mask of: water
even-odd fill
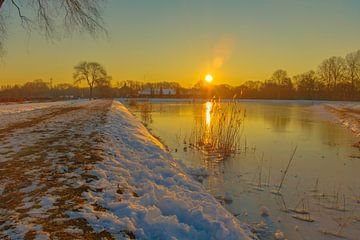
[[[209,118],[209,103],[191,103],[171,102],[139,103],[135,106],[128,106],[147,126],[153,134],[159,137],[168,147],[174,157],[183,161],[190,167],[206,167],[210,175],[203,183],[205,188],[221,201],[227,209],[241,221],[251,224],[258,232],[260,239],[273,239],[275,230],[281,230],[288,239],[342,239],[323,234],[322,231],[328,231],[352,239],[360,239],[360,204],[356,202],[360,200],[360,151],[352,145],[358,141],[350,132],[337,124],[326,119],[319,113],[319,108],[308,102],[299,103],[255,101],[239,103],[246,113],[242,136],[237,140],[243,151],[222,161],[218,161],[200,151],[188,147],[188,140],[197,120]],[[293,163],[290,167],[281,190],[282,197],[271,193],[279,184],[284,170],[295,147],[297,148]],[[303,210],[303,204],[310,215],[299,215],[308,220],[313,219],[312,223],[294,218],[290,209],[296,208],[297,204]],[[230,193],[234,201],[225,203],[221,200],[226,193]],[[269,217],[260,215],[264,205],[269,212]]]

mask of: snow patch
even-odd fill
[[[348,102],[344,103],[334,103],[317,106],[316,110],[325,118],[331,121],[336,122],[340,124],[351,131],[352,132],[357,136],[360,137],[360,103],[351,102]]]
[[[4,104],[0,104],[0,114],[9,114],[16,113],[25,112],[42,109],[52,107],[58,107],[63,106],[69,104],[73,104],[85,101],[87,100],[79,99],[78,100],[60,101],[49,102],[29,103],[16,103]]]
[[[101,146],[103,154],[101,156],[104,160],[90,173],[100,179],[89,183],[90,188],[95,190],[83,195],[88,201],[79,212],[67,212],[68,215],[74,218],[85,218],[98,233],[105,230],[111,233],[116,238],[132,235],[140,239],[250,239],[247,232],[240,225],[237,219],[220,205],[214,197],[203,188],[201,184],[193,179],[189,174],[197,176],[206,176],[207,174],[204,169],[184,169],[181,163],[172,158],[171,154],[166,151],[164,146],[148,132],[146,128],[119,102],[114,102],[108,116],[107,123],[103,128],[104,140]]]

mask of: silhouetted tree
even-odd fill
[[[310,71],[305,73],[294,76],[294,79],[296,83],[298,96],[302,98],[309,99],[313,99],[319,91],[319,86],[320,88],[319,82],[317,79],[316,74],[314,71]]]
[[[332,57],[324,60],[319,66],[317,72],[311,71],[297,75],[291,79],[285,70],[276,70],[269,79],[265,81],[248,81],[236,87],[233,87],[225,84],[217,85],[207,84],[202,80],[196,83],[193,88],[188,89],[182,88],[179,83],[171,82],[151,82],[145,83],[129,80],[117,83],[115,88],[111,87],[110,80],[102,66],[97,63],[90,63],[84,62],[80,64],[75,68],[77,74],[74,74],[74,79],[78,82],[85,80],[89,85],[92,96],[92,88],[96,89],[97,96],[108,97],[135,97],[139,96],[139,90],[148,89],[152,97],[158,97],[161,92],[164,93],[164,89],[175,89],[176,92],[175,97],[189,97],[210,98],[214,97],[225,98],[232,98],[235,96],[238,98],[281,99],[315,99],[338,100],[360,100],[360,51],[348,54],[345,58],[339,57]],[[24,98],[69,98],[82,96],[85,89],[66,84],[58,84],[50,89],[49,84],[40,80],[37,80],[23,85],[6,86],[2,86],[0,92],[0,101],[20,101]],[[92,73],[96,73],[95,79],[99,79],[92,82]],[[296,88],[292,85],[294,80]]]
[[[273,74],[270,80],[277,84],[277,85],[281,86],[288,85],[291,80],[288,76],[287,72],[285,70],[279,69],[281,70],[276,70]]]
[[[334,57],[336,56],[329,58],[324,60],[320,65],[318,71],[319,76],[321,80],[325,82],[329,91],[333,88],[336,88],[337,84],[344,79],[346,72],[346,66],[344,58],[340,57]]]
[[[23,85],[22,90],[23,91],[27,93],[29,97],[34,98],[44,98],[49,97],[49,93],[50,87],[49,89],[49,84],[40,79],[38,79],[31,82],[28,82]]]
[[[82,62],[80,63],[74,67],[75,71],[74,75],[73,76],[75,85],[76,84],[78,84],[84,81],[86,81],[90,89],[90,93],[89,97],[91,100],[92,96],[94,87],[104,85],[104,83],[106,83],[110,84],[111,77],[108,75],[104,67],[100,64],[96,62]]]
[[[96,87],[95,85],[96,94],[97,96],[102,97],[112,97],[114,92],[112,88],[111,87],[111,83],[110,78],[104,78],[97,82]]]
[[[269,91],[275,91],[278,99],[287,98],[291,96],[292,89],[293,87],[291,79],[288,75],[286,71],[281,69],[275,71],[269,81],[265,82],[265,83],[264,87],[269,89]]]
[[[355,90],[357,87],[359,83],[360,79],[360,50],[358,50],[358,51],[350,53],[345,57],[347,68],[347,77],[348,77],[353,89]]]

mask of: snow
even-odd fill
[[[178,163],[183,170],[194,179],[199,182],[203,182],[203,180],[207,178],[210,175],[205,167],[192,167],[186,166],[184,162],[182,160],[178,160],[177,158]]]
[[[321,105],[316,108],[321,115],[328,120],[333,121],[339,123],[346,128],[353,132],[356,136],[360,137],[360,103],[356,102],[340,102],[336,103],[330,103]]]
[[[277,230],[274,235],[274,238],[277,240],[284,240],[285,238],[285,237],[284,233],[279,230]]]
[[[265,206],[261,206],[260,209],[260,215],[264,217],[268,217],[270,214],[270,210]]]
[[[19,107],[11,113],[3,111],[0,115],[0,120],[4,120],[0,127],[5,134],[0,141],[0,152],[4,153],[2,160],[5,166],[13,166],[15,174],[8,174],[4,177],[0,176],[0,197],[19,196],[19,201],[14,201],[12,206],[4,206],[0,210],[6,221],[0,223],[0,237],[8,237],[13,239],[22,238],[31,231],[35,231],[35,239],[47,239],[51,234],[49,225],[73,219],[72,224],[63,229],[57,229],[77,238],[88,234],[80,223],[84,221],[96,233],[109,233],[116,239],[130,238],[145,239],[252,239],[249,228],[241,223],[230,213],[197,181],[199,177],[204,178],[208,175],[205,169],[187,169],[184,164],[174,159],[162,144],[118,101],[113,101],[109,111],[105,110],[109,101],[93,101],[65,102],[50,104],[40,109],[35,104],[32,109]],[[19,124],[18,128],[11,127],[6,131],[6,125],[48,116],[50,112],[52,116],[41,122],[29,121],[25,124]],[[55,108],[69,109],[70,104],[80,108],[59,114],[51,110]],[[23,173],[24,179],[29,181],[18,183],[16,177]],[[11,163],[19,152],[25,154],[15,163]],[[61,213],[57,219],[50,218],[55,211]],[[15,166],[24,162],[26,169]]]
[[[81,217],[87,219],[91,226],[99,232],[105,229],[114,235],[119,237],[124,233],[124,229],[133,233],[137,238],[144,239],[199,239],[249,239],[245,231],[234,217],[228,212],[197,182],[188,175],[178,162],[174,160],[161,143],[149,133],[145,127],[119,102],[114,102],[111,111],[108,115],[107,123],[104,127],[104,141],[102,145],[104,161],[98,165],[92,172],[99,180],[90,183],[91,189],[104,189],[99,192],[89,192],[85,196],[89,203],[83,207],[82,212],[68,212],[69,215],[75,218]],[[107,210],[99,214],[94,211],[94,203]]]
[[[26,187],[20,190],[20,192],[27,193],[29,193],[35,190],[36,188],[37,190],[38,185],[38,181],[36,181],[32,183],[32,185]]]
[[[27,103],[16,103],[4,104],[0,104],[0,119],[1,127],[3,127],[10,123],[17,122],[21,120],[27,120],[30,118],[35,117],[42,113],[41,109],[48,109],[62,107],[69,105],[79,104],[88,100],[85,99],[76,99],[78,100],[59,101],[49,102]]]
[[[60,106],[62,106],[66,104],[72,104],[80,102],[85,100],[80,99],[78,100],[60,101],[48,102],[28,103],[16,103],[4,104],[0,104],[0,114],[7,114],[24,112],[36,110],[46,108]]]

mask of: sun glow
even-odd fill
[[[205,81],[209,83],[211,83],[213,80],[213,76],[211,74],[207,74],[205,77]]]

